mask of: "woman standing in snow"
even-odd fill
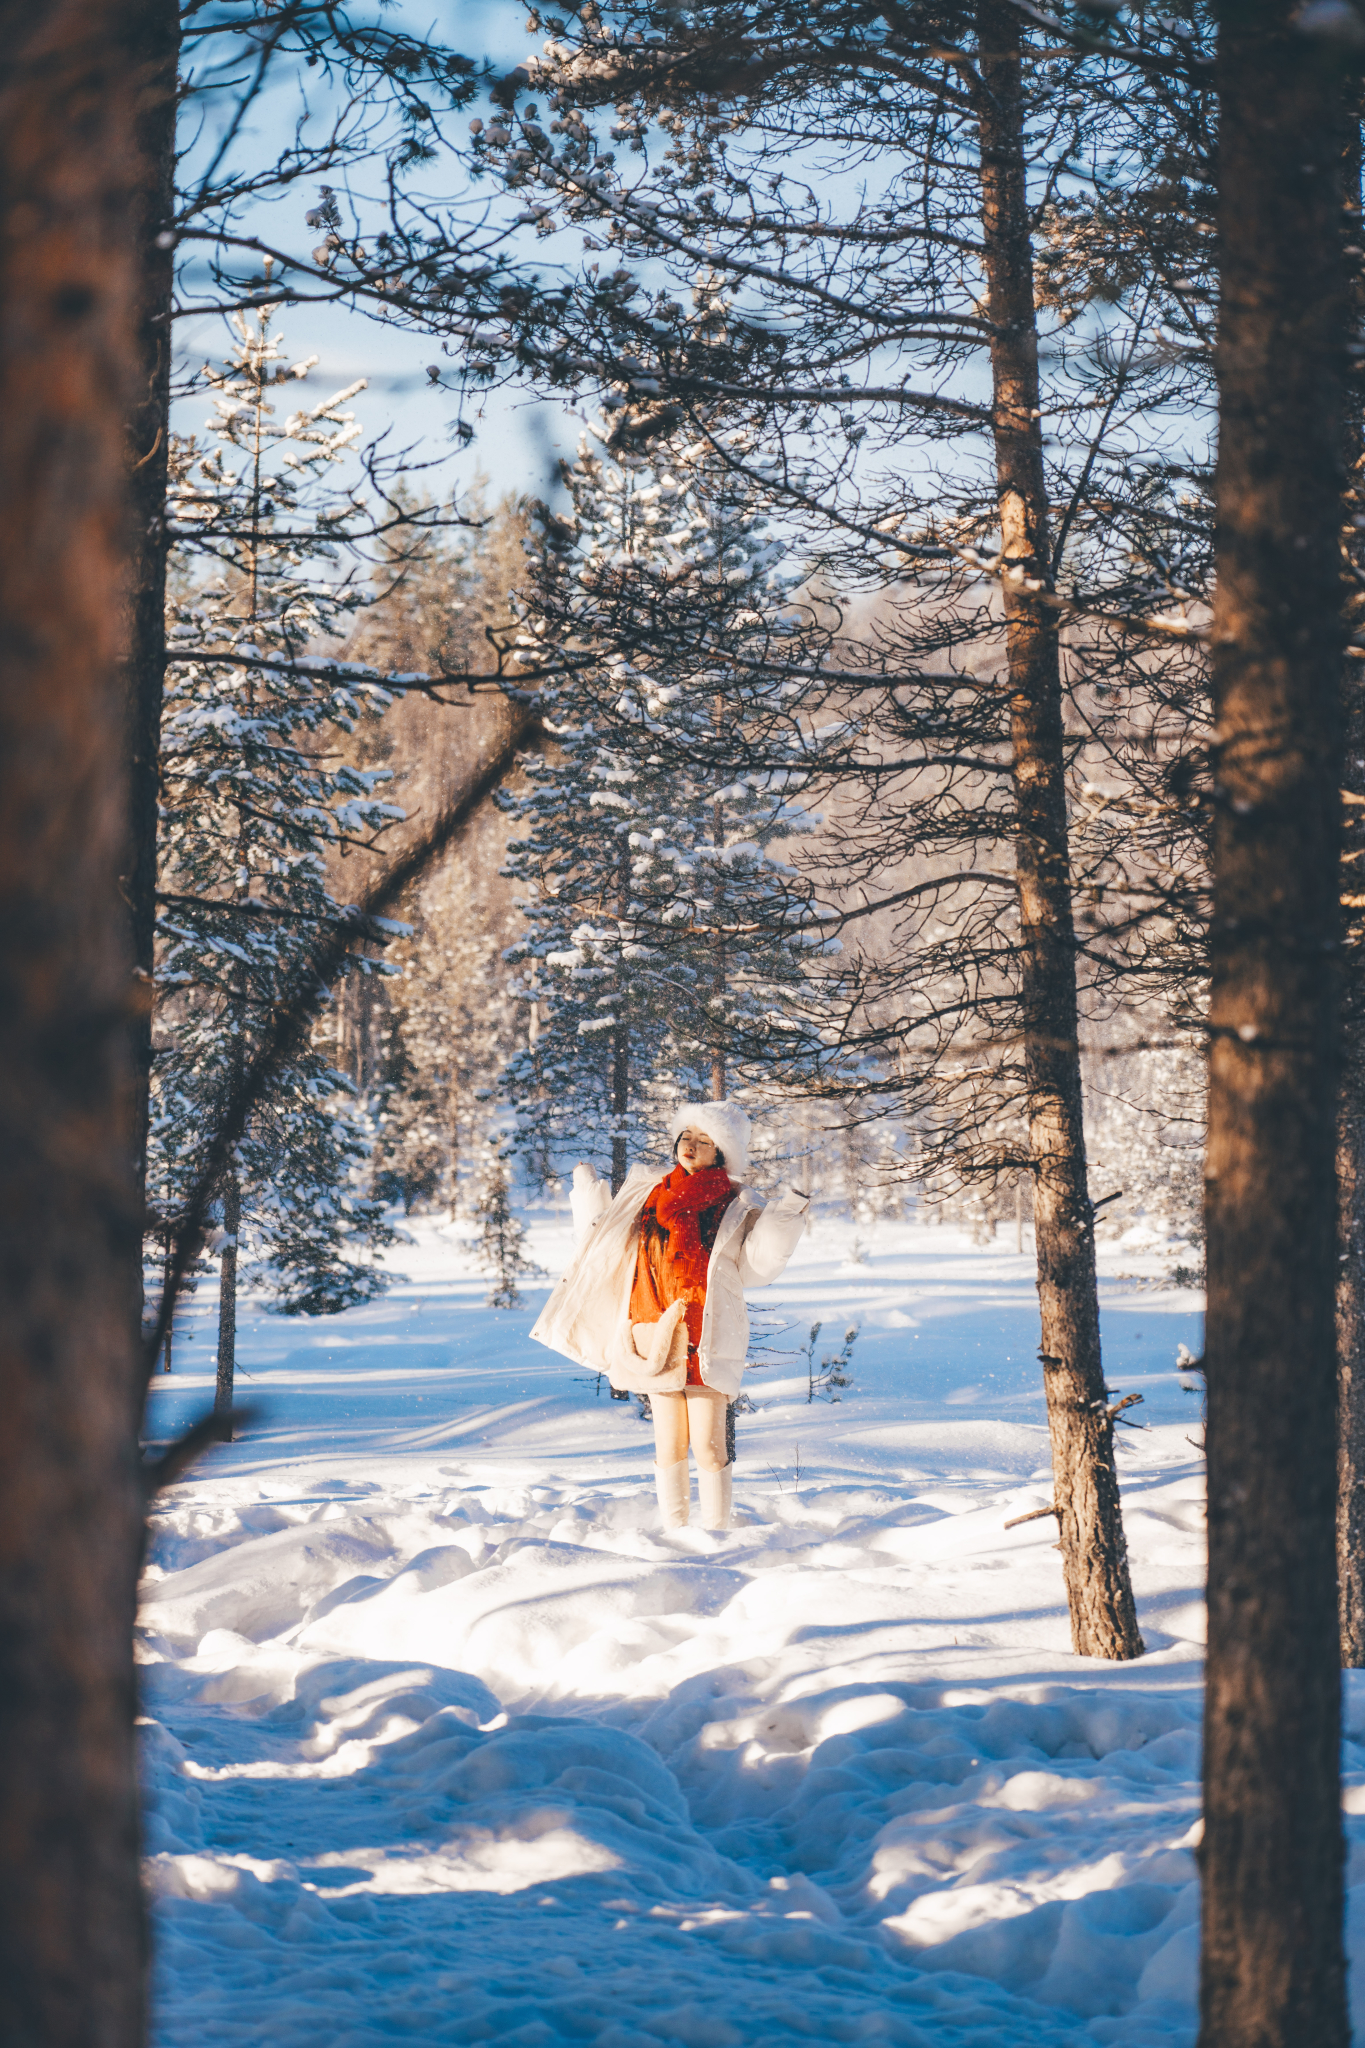
[[[614,1201],[590,1164],[576,1166],[571,1200],[580,1245],[530,1335],[594,1370],[606,1369],[614,1388],[649,1393],[655,1429],[657,1492],[665,1527],[682,1527],[689,1520],[689,1447],[697,1459],[701,1526],[721,1531],[730,1525],[732,1477],[725,1444],[725,1406],[740,1391],[750,1330],[743,1289],[768,1284],[781,1274],[805,1227],[809,1198],[791,1189],[774,1205],[731,1177],[747,1170],[750,1122],[737,1103],[722,1101],[680,1105],[670,1124],[675,1166],[661,1180],[649,1166],[634,1167]]]

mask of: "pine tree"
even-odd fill
[[[1136,1048],[1129,1054],[1103,1059],[1087,1077],[1087,1130],[1092,1182],[1106,1230],[1127,1230],[1139,1221],[1157,1237],[1202,1246],[1205,1077],[1202,1045],[1195,1043]]]
[[[515,1050],[517,1036],[503,949],[513,939],[512,917],[472,882],[461,861],[430,881],[409,916],[413,934],[392,948],[399,976],[385,981],[374,1011],[379,1063],[369,1089],[377,1125],[373,1162],[376,1191],[411,1208],[440,1200],[455,1217],[480,1188],[478,1150],[503,1066]],[[494,834],[490,858],[502,858],[502,844]]]
[[[511,1206],[508,1158],[499,1139],[491,1135],[473,1213],[480,1227],[475,1249],[481,1263],[493,1276],[493,1284],[486,1298],[487,1307],[516,1308],[522,1304],[517,1282],[520,1278],[539,1277],[543,1271],[525,1252],[525,1229]]]
[[[526,761],[527,790],[502,797],[520,832],[509,840],[507,875],[529,886],[522,907],[529,931],[508,949],[508,961],[522,973],[512,992],[530,1012],[530,1043],[507,1064],[503,1085],[518,1114],[517,1146],[545,1176],[561,1172],[570,1154],[591,1158],[609,1173],[615,1190],[624,1180],[628,1150],[646,1126],[643,1087],[651,1072],[657,1033],[644,980],[627,956],[631,945],[632,836],[647,836],[652,812],[629,757],[604,749],[593,730],[590,711],[573,681],[546,691],[546,729],[556,745],[556,758]]]
[[[511,303],[503,330],[466,327],[484,372],[499,356],[539,362],[546,380],[607,389],[620,403],[614,438],[640,446],[723,403],[776,464],[783,516],[808,531],[832,589],[884,595],[871,627],[843,633],[842,656],[811,677],[804,736],[837,711],[846,731],[810,766],[847,793],[839,866],[850,921],[885,917],[853,1035],[936,1148],[981,1174],[1031,1175],[1061,1555],[1077,1651],[1121,1658],[1140,1653],[1103,1379],[1080,1079],[1087,977],[1129,972],[1123,945],[1161,902],[1149,873],[1126,900],[1119,854],[1079,869],[1068,830],[1081,751],[1112,744],[1092,704],[1116,677],[1141,701],[1150,648],[1200,638],[1177,567],[1185,549],[1173,475],[1202,469],[1204,450],[1180,445],[1208,379],[1201,222],[1163,166],[1144,157],[1150,115],[1169,79],[1185,90],[1189,153],[1208,152],[1208,77],[1182,20],[1142,17],[1143,62],[1128,63],[1120,31],[1055,35],[998,0],[868,13],[718,0],[682,13],[649,0],[580,12],[526,71],[530,104],[480,132],[475,150],[552,229],[579,224],[616,267],[588,263],[548,346],[544,308]],[[1175,219],[1165,246],[1118,247],[1107,275],[1090,261],[1085,330],[1065,346],[1036,259],[1104,241],[1135,184],[1146,220]],[[718,327],[687,312],[684,292],[702,264],[725,279],[741,310]],[[1006,1103],[1023,1135],[1003,1160],[990,1142]]]
[[[502,800],[526,831],[509,844],[509,873],[530,887],[522,905],[530,930],[508,956],[524,968],[518,993],[536,1017],[533,1043],[510,1063],[505,1083],[518,1109],[520,1143],[551,1161],[595,1155],[620,1187],[632,1138],[657,1133],[664,1105],[682,1095],[738,1093],[758,1104],[820,1071],[826,1050],[814,1017],[811,967],[825,943],[808,887],[783,851],[813,822],[780,775],[734,772],[733,735],[775,683],[763,660],[769,643],[789,641],[793,572],[754,484],[728,470],[706,438],[680,437],[655,445],[647,458],[611,448],[604,429],[564,473],[576,520],[573,546],[560,545],[548,529],[523,647],[559,673],[540,695],[557,758],[526,762],[527,790]]]
[[[502,1067],[517,1045],[518,1029],[503,952],[519,931],[511,884],[498,874],[506,855],[507,823],[491,802],[483,803],[447,853],[406,895],[398,912],[412,931],[384,948],[392,976],[351,977],[336,1008],[337,1062],[370,1102],[377,1132],[373,1164],[376,1188],[410,1207],[441,1199],[455,1216],[478,1191],[481,1143]],[[525,570],[526,519],[519,503],[506,497],[490,512],[479,480],[464,501],[456,535],[404,530],[385,539],[372,579],[373,599],[359,614],[345,653],[380,669],[474,678],[472,692],[455,691],[446,703],[412,692],[350,742],[352,759],[395,769],[395,790],[415,822],[388,835],[389,846],[400,845],[457,797],[490,758],[506,756],[535,737],[526,708],[505,697],[495,682],[500,642],[511,627],[510,590]],[[365,853],[347,852],[334,866],[338,886],[355,893],[368,864]]]
[[[1351,2036],[1342,1935],[1341,1685],[1335,1560],[1337,1224],[1333,1157],[1338,1104],[1340,683],[1344,639],[1340,539],[1345,367],[1356,330],[1345,282],[1339,173],[1346,106],[1340,54],[1288,0],[1218,8],[1220,314],[1217,589],[1211,648],[1219,803],[1213,837],[1207,1232],[1208,1643],[1205,1702],[1200,2014],[1202,2041],[1343,2047]]]
[[[271,273],[254,238],[240,234],[242,213],[308,190],[313,178],[331,178],[312,207],[273,205],[269,232],[290,242],[288,277],[310,297],[412,309],[433,295],[447,304],[457,282],[496,294],[495,270],[472,245],[467,221],[439,223],[420,201],[414,218],[405,202],[409,174],[431,163],[444,114],[468,101],[480,69],[468,57],[414,35],[410,25],[330,0],[292,0],[271,10],[267,33],[256,10],[206,12],[175,0],[146,0],[138,15],[138,116],[131,129],[134,235],[140,259],[134,313],[138,365],[127,418],[130,566],[124,654],[131,828],[126,890],[139,973],[151,979],[154,961],[160,734],[165,668],[164,618],[170,537],[164,515],[172,414],[171,358],[179,272],[186,263],[196,267],[190,297],[228,309],[259,305]],[[363,164],[377,168],[389,201],[388,219],[373,240],[347,237],[334,190]],[[143,1185],[152,1033],[148,1017],[137,1026],[138,1077],[132,1112],[139,1184]],[[280,121],[280,94],[296,91],[298,119]],[[278,150],[262,151],[262,133],[278,136]],[[256,117],[264,103],[273,108],[264,124]]]
[[[328,890],[328,854],[345,838],[366,842],[402,813],[375,794],[389,772],[337,765],[325,756],[323,735],[380,713],[389,699],[378,688],[306,658],[314,642],[335,633],[360,600],[357,584],[337,571],[348,524],[364,517],[357,497],[333,481],[359,430],[345,403],[358,385],[279,421],[269,394],[305,377],[313,359],[288,366],[268,307],[253,321],[239,315],[228,365],[207,375],[216,397],[210,440],[175,444],[171,509],[176,556],[169,624],[170,657],[163,729],[159,957],[162,1041],[154,1069],[151,1193],[161,1214],[173,1214],[197,1175],[203,1145],[276,1008],[293,990],[310,957],[348,914]],[[354,1261],[392,1241],[380,1203],[361,1186],[370,1139],[348,1083],[320,1050],[308,1045],[289,1061],[253,1114],[219,1192],[221,1261],[219,1406],[231,1407],[237,1286],[247,1276],[292,1313],[329,1313],[370,1296],[385,1283],[377,1268]],[[353,971],[383,971],[357,952]],[[357,939],[382,937],[357,925]]]

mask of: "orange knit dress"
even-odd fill
[[[701,1169],[689,1175],[680,1164],[652,1189],[641,1213],[639,1244],[629,1309],[630,1323],[655,1323],[674,1302],[685,1299],[688,1340],[687,1386],[703,1386],[697,1348],[700,1338],[710,1255],[722,1217],[736,1190],[722,1166]]]

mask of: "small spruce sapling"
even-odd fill
[[[817,1372],[814,1363],[814,1353],[817,1340],[823,1325],[818,1319],[810,1328],[808,1342],[800,1348],[800,1355],[806,1360],[808,1381],[808,1405],[813,1401],[816,1389]]]
[[[856,1321],[847,1327],[839,1351],[822,1355],[818,1370],[814,1364],[814,1349],[822,1324],[818,1322],[812,1325],[807,1345],[802,1347],[801,1354],[806,1359],[808,1380],[808,1405],[819,1395],[835,1403],[841,1398],[841,1390],[854,1386],[851,1368],[852,1353],[861,1327]]]
[[[493,1275],[494,1283],[485,1299],[487,1307],[513,1308],[522,1306],[517,1280],[541,1276],[543,1270],[525,1253],[525,1229],[511,1206],[506,1156],[498,1139],[490,1138],[488,1155],[473,1212],[480,1229],[475,1245],[480,1264]]]

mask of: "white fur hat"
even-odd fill
[[[689,1128],[699,1131],[711,1139],[723,1155],[725,1168],[732,1173],[742,1173],[749,1167],[750,1119],[739,1104],[729,1100],[681,1103],[670,1120],[669,1133],[671,1142],[675,1143],[683,1131]]]

